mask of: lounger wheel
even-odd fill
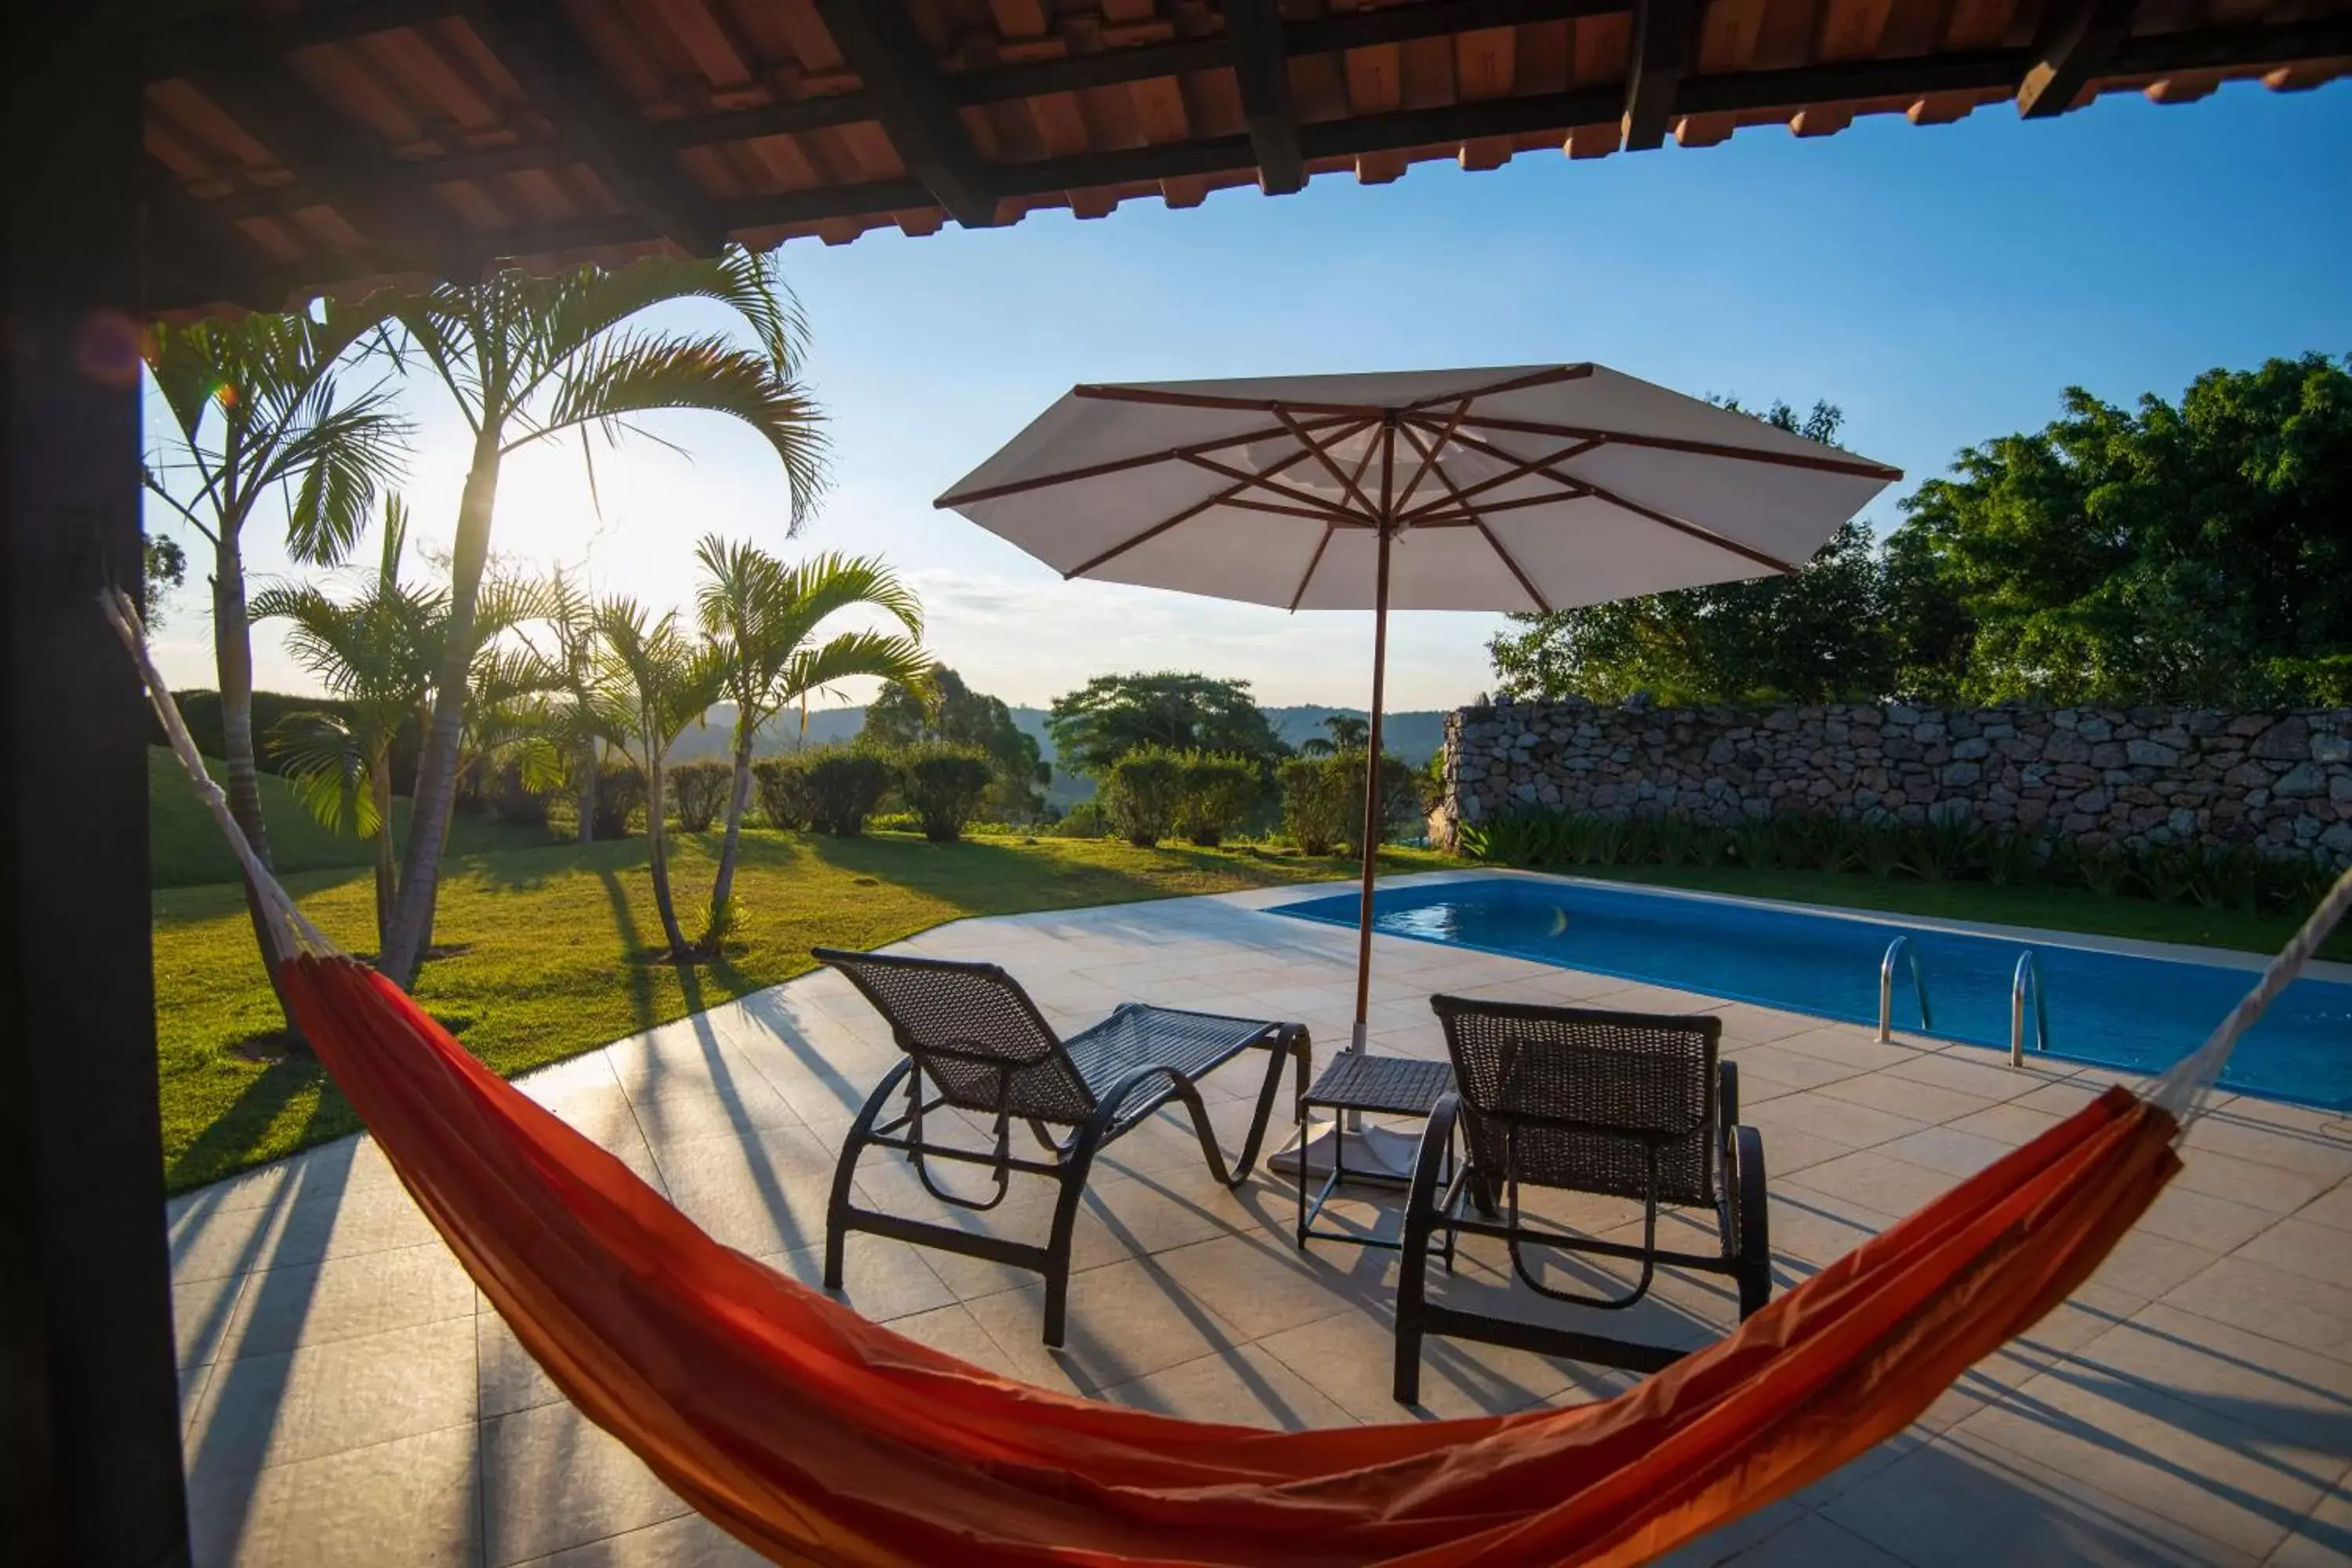
[[[1430,1247],[1435,1230],[1442,1222],[1447,1165],[1460,1104],[1458,1094],[1448,1093],[1439,1100],[1427,1121],[1418,1148],[1404,1212],[1396,1320],[1393,1394],[1399,1404],[1417,1404],[1423,1332],[1421,1320]],[[1447,1247],[1450,1268],[1451,1237]]]
[[[1760,1135],[1753,1126],[1734,1126],[1727,1142],[1726,1199],[1730,1222],[1725,1249],[1737,1267],[1740,1317],[1744,1320],[1767,1304],[1771,1292],[1771,1268],[1765,1165]]]

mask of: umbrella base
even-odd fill
[[[1304,1141],[1295,1134],[1288,1145],[1267,1159],[1267,1168],[1280,1174],[1297,1175],[1303,1167],[1309,1176],[1327,1175],[1332,1169],[1335,1145],[1346,1176],[1402,1181],[1409,1178],[1420,1142],[1419,1132],[1376,1126],[1342,1128],[1336,1120],[1310,1121]]]

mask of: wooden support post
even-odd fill
[[[1276,0],[1224,0],[1223,9],[1232,63],[1250,142],[1259,165],[1261,189],[1267,195],[1291,194],[1304,187],[1307,177],[1291,91],[1282,19]]]
[[[1699,11],[1697,0],[1635,0],[1621,133],[1625,151],[1650,150],[1662,146],[1674,117],[1677,92],[1693,62]]]
[[[908,10],[908,0],[817,0],[818,12],[847,62],[863,81],[881,123],[908,170],[960,224],[970,228],[996,225],[997,193]]]
[[[2068,110],[2093,79],[2104,73],[2111,56],[2129,34],[2138,0],[2061,0],[2046,13],[2032,52],[2033,58],[2017,94],[2020,115],[2028,119],[2053,117]]]
[[[136,584],[141,566],[140,287],[142,96],[138,52],[85,23],[97,8],[17,4],[6,14],[7,247],[0,262],[0,328],[8,344],[0,476],[0,1560],[37,1563],[160,1566],[188,1562],[153,1033],[143,705],[138,679],[96,604],[103,584]]]

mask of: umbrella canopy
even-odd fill
[[[935,503],[954,510],[1065,574],[1276,606],[1375,611],[1370,751],[1379,755],[1389,609],[1545,611],[1794,570],[1901,471],[1596,364],[1578,364],[1076,386]],[[1368,767],[1355,1041],[1361,1047],[1368,994],[1378,768]]]

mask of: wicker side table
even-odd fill
[[[1319,1107],[1343,1117],[1349,1112],[1428,1118],[1441,1098],[1455,1088],[1450,1061],[1343,1052],[1329,1062],[1299,1102],[1300,1145],[1303,1149],[1314,1110]],[[1297,1173],[1297,1241],[1302,1249],[1309,1240],[1319,1239],[1394,1250],[1401,1243],[1349,1232],[1315,1228],[1315,1222],[1340,1184],[1350,1180],[1402,1188],[1408,1182],[1384,1172],[1349,1172],[1344,1163],[1345,1140],[1335,1122],[1331,1168],[1310,1202],[1307,1192],[1310,1172],[1302,1158]]]

